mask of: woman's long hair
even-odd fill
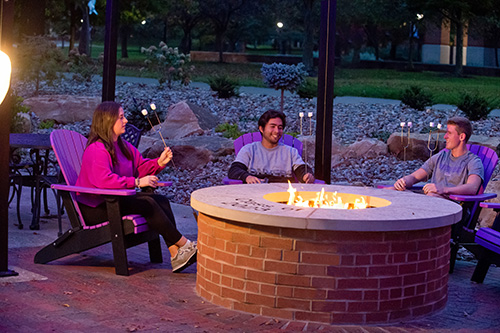
[[[119,116],[120,104],[112,101],[107,101],[98,105],[94,112],[91,126],[87,144],[87,147],[93,143],[99,141],[103,143],[106,149],[110,154],[112,159],[113,165],[116,165],[117,161],[115,149],[113,142],[114,133],[113,128]],[[117,144],[121,151],[128,160],[132,160],[132,155],[120,136],[118,136]]]

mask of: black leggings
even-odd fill
[[[180,240],[182,235],[176,228],[175,218],[172,212],[169,201],[164,195],[140,192],[133,196],[125,196],[119,198],[120,208],[121,215],[139,214],[145,218],[151,229],[159,233],[164,239],[168,247],[172,246]],[[106,203],[102,203],[96,207],[91,207],[79,202],[79,206],[87,225],[95,225],[109,220],[107,213]]]

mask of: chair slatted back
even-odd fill
[[[79,133],[72,131],[62,129],[64,130],[57,130],[52,132],[50,136],[51,144],[61,170],[67,185],[75,186],[81,169],[83,154],[87,143],[87,139]],[[76,200],[75,194],[71,192],[71,196],[74,207],[78,215],[81,224],[84,228],[88,228],[84,220]]]
[[[498,160],[498,156],[494,150],[488,147],[479,145],[467,144],[468,149],[473,153],[477,155],[481,160],[483,164],[484,170],[484,180],[479,190],[478,195],[483,193],[488,183],[497,164]]]
[[[243,146],[255,142],[259,142],[263,139],[261,134],[258,130],[257,132],[247,133],[241,136],[234,141],[235,154],[237,155]],[[288,134],[284,134],[280,140],[284,144],[293,147],[297,149],[300,156],[302,156],[303,148],[303,143],[299,140]]]
[[[123,133],[121,137],[130,143],[135,147],[137,148],[139,145],[140,141],[143,131],[130,123],[126,123],[125,133]]]

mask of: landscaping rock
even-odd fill
[[[32,112],[33,112],[42,120],[53,120],[59,124],[64,124],[87,120],[91,120],[94,110],[101,101],[101,97],[89,96],[59,95],[47,95],[28,98],[23,101],[24,104],[30,107]]]
[[[164,138],[177,139],[193,135],[199,135],[203,133],[203,129],[201,128],[197,117],[186,101],[182,101],[169,107],[166,118],[161,127],[161,132]]]
[[[409,145],[406,149],[406,160],[426,160],[430,157],[430,152],[428,148],[428,142],[429,136],[426,134],[412,133],[410,136],[410,144],[408,145],[407,137],[405,135],[402,142],[401,137],[401,133],[392,133],[387,142],[388,149],[391,154],[394,155],[400,159],[403,160],[405,156],[404,146]],[[439,150],[445,148],[444,133],[441,133],[440,136],[439,146]],[[435,144],[436,134],[433,135],[434,140],[431,146],[429,147],[433,148]]]
[[[364,139],[360,141],[354,143],[350,145],[344,150],[343,155],[350,157],[374,157],[380,155],[386,155],[388,151],[387,145],[383,142],[379,140],[370,138],[371,139]]]
[[[492,226],[497,214],[493,209],[484,208],[481,211],[479,218],[479,223],[480,227],[490,227]],[[484,192],[487,193],[496,193],[497,197],[487,201],[492,202],[500,203],[500,180],[496,179],[491,179],[488,184]]]

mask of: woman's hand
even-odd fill
[[[161,167],[165,167],[168,163],[173,158],[173,154],[170,148],[171,147],[165,147],[164,150],[160,156],[158,160],[158,165]]]
[[[151,187],[156,188],[158,184],[158,177],[157,177],[153,175],[149,175],[139,179],[139,187]]]

